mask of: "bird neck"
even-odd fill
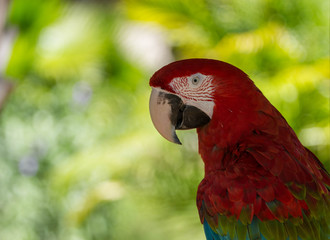
[[[267,128],[271,128],[275,125],[269,124],[275,120],[263,112],[273,112],[275,108],[266,99],[259,91],[258,94],[252,94],[239,98],[234,98],[218,99],[215,105],[213,116],[209,124],[197,129],[199,144],[199,153],[200,153],[205,165],[205,174],[215,170],[223,170],[235,162],[241,153],[245,151],[244,146],[246,146],[245,139],[261,126]]]

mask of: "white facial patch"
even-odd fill
[[[205,75],[200,73],[196,73],[189,76],[184,77],[174,78],[169,85],[171,86],[175,93],[181,96],[183,101],[185,104],[195,106],[203,111],[211,118],[213,114],[213,109],[214,105],[213,96],[215,89],[212,84],[213,76],[209,75]]]
[[[209,75],[204,75],[200,73],[197,73],[190,76],[177,78],[174,78],[169,85],[170,85],[175,92],[186,99],[198,101],[213,101],[213,94],[215,90],[215,89],[212,84],[212,81],[213,77]]]

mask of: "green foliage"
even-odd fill
[[[117,240],[138,239],[203,239],[202,227],[199,222],[195,201],[197,186],[203,176],[203,165],[198,154],[195,131],[180,132],[183,147],[171,144],[162,139],[151,124],[148,111],[149,86],[148,79],[154,71],[171,60],[194,57],[215,58],[232,63],[247,72],[273,104],[280,110],[305,145],[313,151],[328,168],[330,149],[329,102],[329,49],[328,2],[321,0],[312,1],[210,0],[181,1],[129,0],[106,3],[106,1],[14,0],[11,5],[7,27],[16,27],[19,33],[14,45],[6,74],[15,79],[16,87],[0,116],[0,235],[0,239],[113,239]]]

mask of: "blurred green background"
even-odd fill
[[[194,131],[178,132],[184,146],[174,145],[163,139],[153,127],[148,113],[149,79],[153,72],[162,66],[174,60],[195,57],[215,58],[235,65],[248,73],[265,95],[280,111],[294,129],[303,144],[312,150],[329,169],[330,141],[329,108],[330,87],[329,58],[329,0],[175,0],[124,0],[120,1],[90,0],[73,1],[55,0],[15,0],[10,2],[5,29],[11,29],[15,34],[9,58],[1,75],[11,79],[15,86],[0,116],[0,239],[23,240],[47,239],[80,240],[86,239],[143,240],[182,240],[205,239],[195,204],[197,187],[203,176],[203,165],[197,151],[197,137]]]

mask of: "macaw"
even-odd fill
[[[155,127],[164,138],[174,143],[182,144],[174,131],[197,128],[199,152],[204,162],[204,178],[198,187],[197,196],[197,207],[207,240],[308,240],[320,240],[329,239],[329,196],[330,177],[323,165],[313,153],[302,145],[294,132],[280,113],[263,95],[246,73],[232,65],[224,62],[210,59],[187,59],[168,64],[156,72],[150,79],[151,93],[149,107],[151,118]]]

